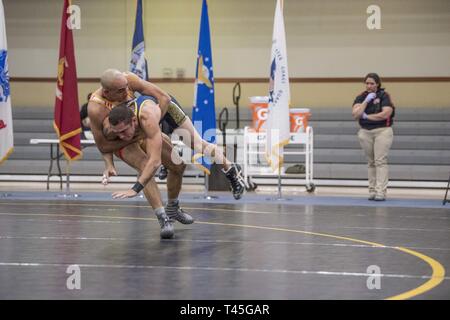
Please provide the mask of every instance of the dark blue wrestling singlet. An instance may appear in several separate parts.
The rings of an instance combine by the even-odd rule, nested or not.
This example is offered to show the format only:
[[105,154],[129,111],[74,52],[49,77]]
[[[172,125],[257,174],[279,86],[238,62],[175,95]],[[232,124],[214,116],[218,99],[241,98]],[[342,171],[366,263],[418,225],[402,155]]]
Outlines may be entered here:
[[[160,124],[165,123],[167,124],[171,133],[182,124],[185,120],[187,116],[183,109],[175,98],[171,96],[171,100],[169,104],[168,109],[164,117],[160,120]],[[158,100],[152,96],[142,95],[135,99],[134,108],[134,112],[139,121],[140,110],[142,105],[146,100],[150,100],[158,104]]]

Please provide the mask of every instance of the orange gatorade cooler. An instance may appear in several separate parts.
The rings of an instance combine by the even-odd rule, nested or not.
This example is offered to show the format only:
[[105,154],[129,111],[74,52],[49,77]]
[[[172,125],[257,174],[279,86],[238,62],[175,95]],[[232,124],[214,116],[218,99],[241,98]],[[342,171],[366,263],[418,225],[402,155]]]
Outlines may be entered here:
[[253,128],[258,132],[263,129],[265,129],[264,125],[267,119],[268,113],[268,105],[269,97],[265,96],[252,96],[254,97],[250,97],[250,107],[252,110],[252,112]]
[[306,129],[308,125],[308,121],[311,115],[310,110],[311,109],[305,108],[291,108],[290,111],[290,132],[298,133],[302,132],[306,132]]

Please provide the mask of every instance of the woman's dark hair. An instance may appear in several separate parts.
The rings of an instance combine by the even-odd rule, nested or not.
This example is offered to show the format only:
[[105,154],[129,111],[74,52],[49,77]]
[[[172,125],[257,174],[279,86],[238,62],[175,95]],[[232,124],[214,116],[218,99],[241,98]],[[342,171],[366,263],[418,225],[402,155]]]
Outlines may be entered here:
[[382,84],[381,79],[378,74],[374,73],[369,73],[365,76],[364,81],[365,81],[369,78],[373,79],[378,86],[378,89],[382,89],[381,86]]

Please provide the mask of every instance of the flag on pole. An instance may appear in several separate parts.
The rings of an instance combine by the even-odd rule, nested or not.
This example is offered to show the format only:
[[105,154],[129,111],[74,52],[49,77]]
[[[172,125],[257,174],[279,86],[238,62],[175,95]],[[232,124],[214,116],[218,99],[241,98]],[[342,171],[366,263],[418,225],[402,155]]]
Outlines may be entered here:
[[143,27],[142,11],[142,0],[137,0],[136,18],[135,23],[135,28],[133,37],[131,58],[129,70],[134,73],[142,79],[148,80],[148,75],[147,62],[145,56],[145,47]]
[[[203,0],[202,6],[197,63],[196,72],[195,91],[192,118],[195,128],[200,134],[202,138],[210,143],[216,143],[216,126],[215,107],[214,84],[211,45],[208,12],[207,1]],[[210,174],[210,170],[213,160],[205,155],[205,150],[201,153],[197,153],[193,150],[193,157],[192,162],[207,174]]]
[[11,107],[8,61],[7,43],[3,2],[0,0],[0,73],[0,163],[7,159],[13,150],[13,127]]
[[283,0],[277,0],[274,21],[271,55],[269,90],[269,107],[266,128],[266,158],[271,167],[274,172],[279,172],[284,161],[283,150],[284,146],[289,143],[290,135],[289,112],[290,93],[285,33],[283,14]]
[[75,61],[73,36],[69,19],[68,6],[70,5],[69,0],[64,0],[61,28],[58,67],[56,95],[54,114],[54,128],[60,141],[60,146],[67,160],[75,160],[81,157],[82,153],[81,149],[80,138],[81,128],[79,112],[77,84],[76,66]]

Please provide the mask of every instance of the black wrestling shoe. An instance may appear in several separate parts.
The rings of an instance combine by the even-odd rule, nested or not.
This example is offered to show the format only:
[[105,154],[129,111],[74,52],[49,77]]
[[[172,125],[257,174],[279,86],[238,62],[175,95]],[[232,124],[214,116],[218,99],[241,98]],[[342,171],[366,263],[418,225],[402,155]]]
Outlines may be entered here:
[[237,200],[240,199],[245,189],[245,182],[243,178],[241,173],[241,169],[240,165],[236,164],[232,164],[228,170],[229,171],[222,170],[225,174],[230,183],[231,190],[235,199]]
[[177,201],[166,205],[165,210],[168,216],[172,222],[177,221],[183,224],[192,224],[194,221],[194,219],[182,209],[179,206],[179,204],[178,199]]
[[169,239],[173,238],[174,234],[174,228],[172,222],[169,218],[166,213],[159,214],[161,215],[156,214],[159,223],[161,227],[160,236],[163,239]]
[[158,173],[158,178],[161,180],[165,180],[167,177],[168,173],[167,168],[164,168],[166,167],[162,165],[160,168],[159,175]]

